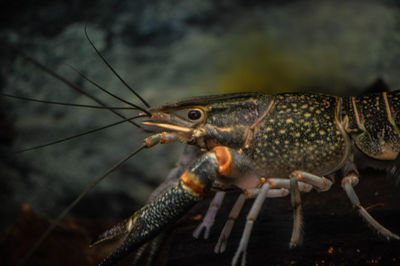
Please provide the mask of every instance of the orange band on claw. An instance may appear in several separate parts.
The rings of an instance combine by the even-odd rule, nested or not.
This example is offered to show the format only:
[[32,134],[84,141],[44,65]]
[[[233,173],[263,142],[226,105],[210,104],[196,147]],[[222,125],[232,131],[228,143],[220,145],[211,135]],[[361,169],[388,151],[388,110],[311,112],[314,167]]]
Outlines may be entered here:
[[199,181],[198,177],[194,174],[190,172],[187,170],[180,176],[181,185],[187,189],[193,194],[198,195],[196,196],[203,195],[204,193],[204,185],[202,185]]

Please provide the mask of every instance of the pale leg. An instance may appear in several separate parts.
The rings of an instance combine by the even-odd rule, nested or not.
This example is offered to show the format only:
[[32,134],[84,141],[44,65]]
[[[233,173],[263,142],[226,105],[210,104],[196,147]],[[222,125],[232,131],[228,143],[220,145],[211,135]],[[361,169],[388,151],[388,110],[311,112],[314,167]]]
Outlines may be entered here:
[[215,195],[209,207],[205,216],[202,221],[195,230],[194,229],[193,236],[198,239],[200,235],[204,228],[204,239],[208,239],[211,227],[213,226],[215,219],[217,213],[222,204],[224,198],[226,193],[222,191],[218,191]]
[[230,213],[229,212],[229,217],[224,226],[221,232],[217,243],[214,250],[215,253],[221,253],[225,251],[227,243],[228,240],[234,224],[239,215],[242,208],[245,202],[246,198],[245,194],[241,193],[243,194],[240,194],[235,203]]
[[291,239],[289,245],[290,248],[293,248],[299,245],[301,245],[302,239],[302,210],[300,193],[297,179],[293,176],[290,180],[291,206],[292,204],[293,212],[293,227]]
[[268,191],[270,187],[269,183],[264,183],[252,206],[250,211],[247,217],[247,221],[245,227],[245,228],[240,241],[239,246],[234,256],[232,261],[232,265],[237,265],[238,259],[239,261],[240,256],[242,256],[242,261],[241,265],[244,266],[246,262],[247,245],[249,240],[254,222],[256,220],[262,206],[266,197]]
[[400,240],[400,237],[387,229],[374,219],[360,203],[359,199],[352,187],[358,183],[358,176],[353,173],[343,178],[342,183],[342,187],[346,193],[350,200],[353,206],[369,225],[376,229],[378,233],[385,237],[387,239],[395,239]]

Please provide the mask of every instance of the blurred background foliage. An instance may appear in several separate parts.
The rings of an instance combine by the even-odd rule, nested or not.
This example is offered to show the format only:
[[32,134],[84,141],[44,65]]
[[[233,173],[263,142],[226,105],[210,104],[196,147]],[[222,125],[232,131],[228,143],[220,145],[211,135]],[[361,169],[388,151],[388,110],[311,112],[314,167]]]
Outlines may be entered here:
[[[73,66],[104,87],[129,100],[138,103],[137,99],[117,80],[96,55],[85,38],[83,29],[87,24],[89,35],[97,47],[123,78],[153,105],[160,105],[183,97],[244,91],[272,93],[291,91],[314,91],[342,95],[359,94],[378,78],[383,78],[392,89],[400,88],[400,13],[397,1],[285,1],[199,0],[73,1],[18,1],[0,3],[2,15],[0,37],[1,45],[0,92],[34,98],[84,104],[94,104],[89,99],[77,93],[21,58],[15,51],[23,51],[74,83],[114,106],[121,104],[93,88],[67,65]],[[116,117],[106,111],[86,110],[18,101],[1,97],[0,102],[1,133],[0,190],[1,210],[3,226],[12,221],[21,203],[27,203],[44,215],[55,216],[88,184],[113,164],[136,147],[146,135],[128,124],[65,143],[21,154],[12,154],[15,150],[44,143],[116,121]],[[144,203],[149,193],[163,180],[178,158],[182,145],[173,145],[169,147],[156,147],[150,151],[142,152],[105,181],[74,210],[75,215],[97,218],[126,216]]]

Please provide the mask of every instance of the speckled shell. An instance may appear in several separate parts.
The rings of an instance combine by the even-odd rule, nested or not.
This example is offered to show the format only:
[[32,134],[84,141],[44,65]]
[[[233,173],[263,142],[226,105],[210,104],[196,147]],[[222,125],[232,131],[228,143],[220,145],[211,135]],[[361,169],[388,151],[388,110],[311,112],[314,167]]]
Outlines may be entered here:
[[274,98],[274,105],[259,127],[245,152],[252,160],[262,175],[269,177],[276,177],[287,178],[292,170],[301,170],[320,175],[328,174],[333,172],[341,167],[347,158],[350,147],[348,137],[341,126],[338,115],[338,106],[340,102],[338,97],[315,94],[287,94],[276,95]]
[[397,157],[400,150],[400,91],[396,91],[388,93],[386,92],[379,93],[375,93],[362,96],[344,98],[343,104],[345,112],[347,112],[348,122],[347,130],[350,134],[355,143],[356,147],[371,158],[383,160],[393,160]]

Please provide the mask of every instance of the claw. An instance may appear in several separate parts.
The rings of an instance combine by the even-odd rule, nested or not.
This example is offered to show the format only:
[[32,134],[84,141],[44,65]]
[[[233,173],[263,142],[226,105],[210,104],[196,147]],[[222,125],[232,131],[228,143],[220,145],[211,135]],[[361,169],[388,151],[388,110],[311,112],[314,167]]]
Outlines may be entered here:
[[138,248],[149,240],[153,238],[163,229],[174,222],[186,213],[187,210],[195,203],[200,200],[200,198],[188,192],[179,185],[171,189],[151,203],[138,211],[129,219],[131,221],[130,232],[120,247],[119,247],[99,265],[112,265],[127,255],[134,250]]
[[114,239],[123,235],[125,235],[129,233],[131,229],[130,230],[131,219],[129,219],[123,222],[122,222],[107,230],[95,238],[90,245],[90,247],[92,247],[98,244],[108,240]]
[[[120,247],[113,251],[100,265],[113,265],[131,252],[135,250],[159,234],[159,233],[184,215],[194,204],[203,199],[204,195],[210,188],[216,177],[217,173],[218,162],[215,153],[210,152],[205,154],[195,161],[189,170],[183,173],[177,186],[171,188],[162,194],[153,201],[139,210],[125,223],[125,227],[129,233]],[[99,239],[106,239],[104,236]],[[102,234],[107,236],[108,234]]]

